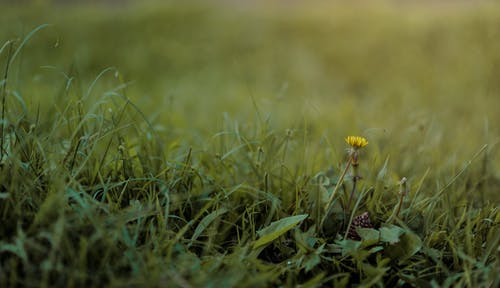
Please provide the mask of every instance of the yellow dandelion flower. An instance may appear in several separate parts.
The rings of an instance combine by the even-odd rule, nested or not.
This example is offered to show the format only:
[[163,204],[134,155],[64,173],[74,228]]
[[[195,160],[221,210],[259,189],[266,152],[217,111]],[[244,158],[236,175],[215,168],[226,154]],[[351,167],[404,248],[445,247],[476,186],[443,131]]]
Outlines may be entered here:
[[348,144],[355,149],[357,149],[365,147],[367,144],[368,146],[368,140],[367,142],[366,138],[359,136],[349,136],[345,138],[346,143]]

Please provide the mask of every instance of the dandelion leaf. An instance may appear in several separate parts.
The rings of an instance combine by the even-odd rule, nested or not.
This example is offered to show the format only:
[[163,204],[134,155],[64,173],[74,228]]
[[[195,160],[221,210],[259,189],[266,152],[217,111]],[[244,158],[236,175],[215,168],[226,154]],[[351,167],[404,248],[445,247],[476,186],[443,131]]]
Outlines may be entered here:
[[396,244],[391,246],[390,249],[386,249],[387,254],[391,259],[395,260],[397,259],[400,265],[403,263],[422,249],[422,241],[419,236],[407,229],[401,237],[400,236],[400,241]]
[[404,232],[404,231],[401,227],[393,225],[385,225],[379,229],[380,233],[380,240],[387,243],[392,244],[398,243],[400,241],[400,237]]
[[255,248],[268,244],[288,231],[293,228],[297,225],[302,221],[308,217],[308,214],[301,214],[303,215],[290,216],[271,223],[270,225],[258,231],[257,234],[261,237],[255,242],[254,247]]
[[379,241],[380,237],[380,233],[378,230],[370,228],[364,228],[358,227],[357,226],[356,231],[361,238],[362,239],[362,243],[364,246],[368,246],[376,244]]
[[306,272],[308,272],[310,271],[321,262],[321,259],[319,255],[315,253],[309,255],[306,259],[303,266],[304,266]]

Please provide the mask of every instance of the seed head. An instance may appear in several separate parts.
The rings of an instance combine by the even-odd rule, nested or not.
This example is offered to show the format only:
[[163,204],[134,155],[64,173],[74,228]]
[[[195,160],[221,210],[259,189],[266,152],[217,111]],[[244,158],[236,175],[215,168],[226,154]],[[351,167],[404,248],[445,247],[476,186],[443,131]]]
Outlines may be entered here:
[[348,232],[347,237],[349,239],[357,240],[361,240],[361,236],[357,233],[356,228],[373,228],[373,226],[370,220],[368,212],[364,212],[364,213],[354,218]]

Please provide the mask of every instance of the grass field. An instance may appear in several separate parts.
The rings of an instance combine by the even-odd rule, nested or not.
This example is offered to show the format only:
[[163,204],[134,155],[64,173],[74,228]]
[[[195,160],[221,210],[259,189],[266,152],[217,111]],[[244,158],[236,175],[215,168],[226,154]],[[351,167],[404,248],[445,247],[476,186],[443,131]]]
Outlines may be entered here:
[[[199,2],[129,5],[49,5],[38,3],[25,6],[0,4],[0,97],[1,101],[0,200],[0,287],[386,287],[498,287],[500,283],[500,77],[500,6],[485,2],[481,4],[390,4],[386,2],[346,4],[288,2],[258,3]],[[367,138],[367,143],[344,139],[351,134]]]

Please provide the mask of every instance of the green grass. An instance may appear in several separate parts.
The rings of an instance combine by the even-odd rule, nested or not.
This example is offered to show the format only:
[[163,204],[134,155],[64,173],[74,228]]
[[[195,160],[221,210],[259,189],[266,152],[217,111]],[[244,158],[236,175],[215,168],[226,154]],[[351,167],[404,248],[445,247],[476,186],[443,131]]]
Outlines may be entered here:
[[[0,286],[87,287],[118,286],[198,287],[331,286],[497,287],[500,283],[500,208],[499,112],[500,102],[500,8],[494,5],[432,7],[411,4],[366,6],[340,5],[212,5],[196,3],[111,7],[69,6],[3,6],[0,21],[0,95],[2,103],[0,177]],[[360,151],[357,187],[352,203],[347,208],[353,183],[350,169],[343,181],[341,175],[348,160],[344,136],[363,135],[370,143]],[[346,237],[355,217],[367,211],[373,228],[357,229],[361,241]],[[407,194],[401,201],[399,180],[408,178]],[[324,210],[335,188],[332,206]]]

